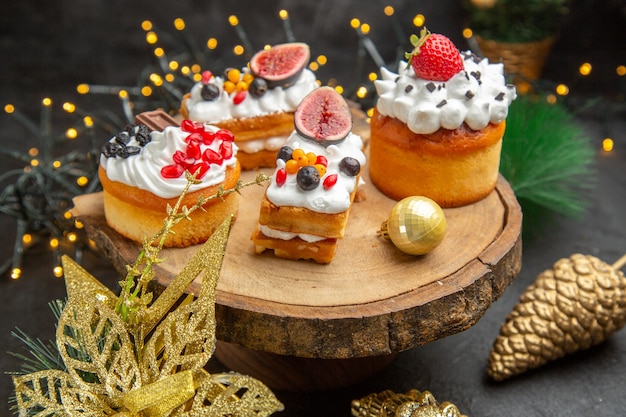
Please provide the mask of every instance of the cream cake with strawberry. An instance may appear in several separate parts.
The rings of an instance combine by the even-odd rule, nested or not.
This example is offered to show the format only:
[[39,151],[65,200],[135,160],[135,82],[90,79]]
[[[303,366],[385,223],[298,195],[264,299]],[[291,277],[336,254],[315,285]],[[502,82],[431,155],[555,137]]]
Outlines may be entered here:
[[[108,140],[102,148],[98,173],[103,189],[104,214],[108,225],[122,235],[138,243],[153,236],[163,228],[163,220],[168,207],[173,207],[188,184],[186,172],[197,175],[181,204],[193,207],[201,196],[208,197],[216,194],[220,188],[226,189],[235,187],[240,175],[240,166],[237,160],[237,147],[234,143],[234,136],[230,131],[206,124],[183,120],[179,127],[165,112],[150,112],[154,119],[170,121],[172,125],[162,126],[162,130],[151,130],[146,124],[140,123],[131,125]],[[165,247],[184,247],[205,242],[228,215],[236,215],[238,207],[238,193],[230,193],[222,199],[213,199],[203,206],[204,210],[195,210],[190,216],[193,221],[182,221],[175,225],[165,242]]]
[[352,116],[347,103],[340,94],[330,87],[320,87],[305,97],[295,112],[294,131],[276,156],[276,168],[262,200],[257,228],[252,237],[257,254],[271,249],[277,257],[294,260],[307,259],[324,264],[332,261],[338,242],[344,235],[352,203],[359,187],[361,170],[366,161],[361,137],[351,132]]
[[250,170],[262,167],[274,167],[276,153],[293,130],[294,112],[301,100],[318,85],[315,75],[306,67],[310,59],[310,50],[307,44],[299,42],[276,45],[258,52],[251,58],[249,65],[240,70],[233,68],[227,69],[221,77],[206,70],[202,75],[202,80],[194,85],[189,93],[183,98],[180,110],[183,117],[191,120],[209,123],[232,131],[239,149],[239,159],[243,169]]
[[396,200],[417,195],[429,197],[443,207],[456,207],[473,203],[487,196],[495,187],[498,177],[501,148],[509,106],[516,97],[515,87],[505,82],[502,63],[494,64],[469,52],[460,52],[447,37],[423,29],[419,37],[414,35],[410,38],[414,48],[399,65],[398,74],[381,67],[381,79],[374,82],[378,97],[371,121],[369,168],[372,182],[384,194]]

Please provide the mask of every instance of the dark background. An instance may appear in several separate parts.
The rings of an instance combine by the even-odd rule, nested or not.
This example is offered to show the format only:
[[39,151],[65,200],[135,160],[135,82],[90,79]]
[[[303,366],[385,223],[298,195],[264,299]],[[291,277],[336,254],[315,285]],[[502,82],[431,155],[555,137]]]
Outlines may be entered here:
[[[626,78],[615,75],[616,65],[626,65],[626,4],[623,0],[585,1],[573,1],[571,12],[541,77],[547,89],[561,82],[571,87],[567,102],[598,151],[596,159],[597,185],[589,194],[590,207],[581,220],[556,217],[542,223],[542,232],[524,239],[522,272],[502,297],[490,308],[478,324],[464,332],[403,353],[383,373],[363,383],[345,389],[320,393],[276,393],[286,406],[283,416],[349,416],[350,400],[386,389],[402,392],[412,388],[431,391],[439,401],[451,401],[469,416],[608,416],[623,415],[626,408],[626,334],[623,330],[602,344],[502,383],[489,382],[485,373],[488,354],[500,326],[524,290],[542,272],[559,259],[578,252],[595,255],[611,264],[626,252],[626,126],[624,100]],[[393,61],[399,48],[392,21],[381,12],[386,3],[396,7],[395,19],[405,33],[411,33],[411,17],[422,12],[430,30],[449,35],[462,50],[468,47],[461,35],[465,15],[458,0],[367,2],[334,0],[229,2],[219,1],[180,0],[176,2],[68,1],[33,1],[3,2],[0,6],[0,95],[2,107],[8,102],[38,123],[42,97],[53,98],[53,127],[63,132],[69,119],[59,108],[67,99],[88,110],[104,109],[120,113],[119,100],[114,96],[93,95],[79,96],[74,88],[80,83],[120,86],[135,86],[142,71],[153,62],[140,22],[146,19],[152,20],[164,40],[175,32],[172,22],[177,16],[185,19],[188,34],[201,44],[213,35],[220,43],[212,59],[219,63],[240,62],[229,52],[233,44],[240,43],[226,16],[235,13],[255,47],[286,41],[277,10],[288,9],[295,37],[310,44],[313,56],[328,55],[328,64],[317,73],[322,82],[335,77],[341,85],[351,85],[357,73],[356,45],[359,39],[348,23],[353,16],[372,26],[371,37],[386,61]],[[52,258],[44,243],[31,247],[24,256],[24,277],[13,282],[6,274],[0,278],[0,371],[17,371],[19,362],[5,352],[21,352],[21,344],[9,334],[17,326],[36,338],[49,339],[54,335],[54,319],[46,303],[65,296],[63,281],[51,275]],[[0,142],[3,147],[23,151],[37,144],[31,133],[13,118],[0,113]],[[91,273],[114,289],[119,278],[103,257],[87,252],[83,263]],[[0,260],[11,256],[15,234],[14,219],[0,215]],[[9,415],[7,402],[13,388],[9,375],[0,375],[0,415]],[[582,61],[594,64],[591,77],[581,78],[577,72]],[[608,155],[599,149],[604,137],[614,138],[615,150]],[[2,157],[0,172],[21,166],[17,161]],[[368,72],[377,70],[369,59],[363,60]]]

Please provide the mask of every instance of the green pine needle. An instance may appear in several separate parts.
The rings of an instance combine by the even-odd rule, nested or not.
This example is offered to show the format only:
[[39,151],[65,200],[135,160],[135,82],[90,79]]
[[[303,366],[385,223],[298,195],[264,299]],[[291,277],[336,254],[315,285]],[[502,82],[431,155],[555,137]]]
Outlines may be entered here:
[[580,218],[588,204],[588,197],[586,193],[594,183],[595,173],[592,164],[596,155],[589,139],[584,134],[583,129],[563,105],[557,104],[550,104],[540,97],[521,96],[511,104],[503,143],[500,171],[510,184],[523,209],[526,203],[571,217]]

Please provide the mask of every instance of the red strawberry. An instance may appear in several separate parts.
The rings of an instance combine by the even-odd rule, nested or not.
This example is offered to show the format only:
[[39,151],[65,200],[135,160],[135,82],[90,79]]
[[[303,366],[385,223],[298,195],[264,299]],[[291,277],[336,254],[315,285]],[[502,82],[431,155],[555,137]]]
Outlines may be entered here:
[[434,81],[446,81],[464,69],[463,62],[458,50],[451,40],[444,35],[436,34],[432,34],[424,27],[419,36],[415,35],[411,35],[410,39],[414,48],[412,52],[406,54],[406,59],[409,60],[417,76],[423,79]]

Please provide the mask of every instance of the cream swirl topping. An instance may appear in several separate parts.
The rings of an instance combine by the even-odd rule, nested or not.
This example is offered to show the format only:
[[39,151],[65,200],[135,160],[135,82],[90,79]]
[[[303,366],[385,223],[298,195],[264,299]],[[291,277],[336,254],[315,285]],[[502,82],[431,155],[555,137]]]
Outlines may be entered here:
[[[312,152],[318,155],[323,155],[329,160],[325,176],[321,178],[320,185],[313,190],[302,191],[297,184],[296,175],[288,175],[286,182],[282,185],[278,185],[276,181],[276,172],[285,166],[285,161],[277,159],[277,168],[266,191],[266,195],[269,201],[279,206],[290,206],[303,207],[316,212],[331,214],[344,212],[349,209],[351,202],[351,194],[358,187],[357,178],[340,173],[339,164],[344,157],[352,157],[359,161],[362,170],[366,161],[365,155],[362,151],[363,143],[359,135],[351,133],[341,142],[326,147],[320,144],[304,138],[294,131],[285,144],[293,149],[301,148],[306,152]],[[333,187],[325,189],[321,184],[327,176],[334,173],[338,174],[337,181]]]
[[517,97],[515,87],[505,82],[502,63],[492,64],[485,58],[480,59],[469,51],[461,53],[464,63],[464,69],[445,82],[436,82],[418,78],[409,64],[405,61],[400,61],[397,74],[385,68],[381,68],[381,79],[374,82],[379,98],[376,105],[379,112],[383,115],[396,118],[405,123],[411,131],[421,134],[433,133],[441,128],[455,130],[465,122],[473,131],[483,129],[490,123],[498,123],[506,119],[511,102]]
[[[192,87],[189,98],[185,102],[188,112],[188,118],[195,121],[212,123],[227,119],[252,117],[279,112],[294,112],[301,100],[310,92],[318,86],[314,73],[305,68],[296,82],[287,88],[277,87],[269,89],[260,97],[255,97],[249,94],[239,104],[234,104],[233,97],[234,93],[228,94],[223,87],[224,79],[220,77],[212,77],[209,83],[215,83],[219,89],[220,95],[216,100],[204,100],[201,95],[203,85],[200,81]],[[242,72],[249,72],[248,68],[244,68]]]
[[[162,132],[154,131],[150,132],[151,141],[144,145],[139,153],[125,158],[100,156],[100,164],[106,171],[108,178],[152,193],[162,198],[177,198],[188,183],[184,175],[177,178],[164,178],[161,174],[162,168],[173,163],[173,156],[176,151],[185,152],[188,144],[185,140],[191,133],[183,131],[180,127],[168,126]],[[233,154],[229,159],[223,160],[220,165],[211,162],[209,169],[197,184],[193,184],[190,188],[191,192],[222,183],[225,179],[227,167],[234,167],[236,163],[237,146],[233,144]],[[222,139],[215,139],[210,145],[200,144],[202,153],[208,148],[219,152]],[[141,146],[133,134],[127,146]],[[207,131],[217,132],[218,128],[214,126],[205,124],[203,128]],[[110,142],[114,141],[115,137],[110,139]],[[135,127],[135,134],[139,128]]]

